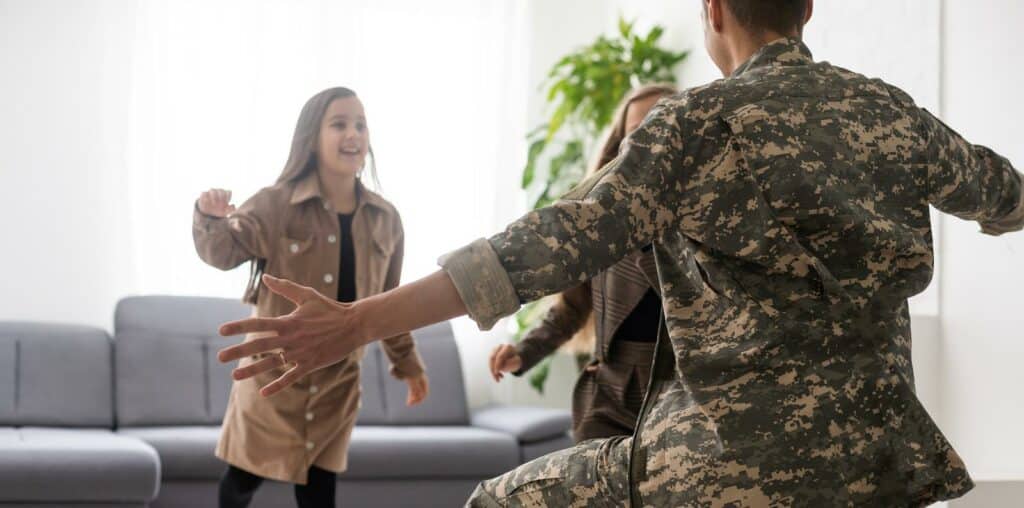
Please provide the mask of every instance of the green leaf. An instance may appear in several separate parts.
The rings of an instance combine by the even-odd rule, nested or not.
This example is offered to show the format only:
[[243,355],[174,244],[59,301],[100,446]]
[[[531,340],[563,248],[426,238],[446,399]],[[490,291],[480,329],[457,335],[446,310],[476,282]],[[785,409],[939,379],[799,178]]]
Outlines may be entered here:
[[664,32],[664,29],[660,26],[654,26],[648,34],[644,40],[646,44],[653,45],[660,39]]
[[550,355],[539,362],[534,368],[529,371],[529,383],[538,393],[543,394],[545,385],[550,373],[551,366],[553,358]]
[[535,177],[535,173],[537,160],[547,145],[546,139],[542,138],[536,140],[531,143],[529,148],[527,164],[524,169],[522,177],[521,188],[526,189],[531,185]]
[[563,102],[552,115],[550,120],[545,140],[549,142],[553,139],[556,132],[560,129],[566,118],[571,113],[572,109],[571,103]]
[[631,34],[633,26],[633,23],[627,22],[624,18],[620,16],[618,20],[618,27],[620,36],[625,39],[629,38]]

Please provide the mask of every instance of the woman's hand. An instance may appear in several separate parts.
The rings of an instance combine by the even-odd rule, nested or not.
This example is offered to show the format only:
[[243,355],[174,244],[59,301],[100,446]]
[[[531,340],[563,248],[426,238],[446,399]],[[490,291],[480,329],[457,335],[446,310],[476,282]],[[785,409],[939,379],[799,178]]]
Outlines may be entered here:
[[231,191],[222,189],[211,189],[202,193],[197,201],[197,205],[200,212],[209,216],[221,218],[227,217],[231,213],[235,211],[235,206],[230,204],[231,198]]
[[275,318],[249,318],[222,325],[219,330],[222,337],[255,332],[273,332],[277,335],[255,339],[223,349],[217,356],[222,363],[261,353],[275,353],[247,366],[235,369],[232,376],[237,380],[246,379],[283,365],[291,365],[287,372],[261,389],[260,394],[270,396],[291,385],[311,372],[339,362],[359,347],[369,342],[368,338],[361,336],[362,328],[357,325],[353,305],[337,302],[308,287],[264,274],[263,281],[267,288],[295,303],[297,308],[288,315]]
[[405,379],[408,389],[407,406],[416,406],[426,399],[429,393],[429,383],[426,374],[422,374],[418,376]]
[[504,372],[514,372],[519,370],[522,366],[522,359],[514,346],[507,344],[503,344],[496,347],[492,352],[490,356],[490,369],[492,376],[496,382],[500,381],[504,376]]

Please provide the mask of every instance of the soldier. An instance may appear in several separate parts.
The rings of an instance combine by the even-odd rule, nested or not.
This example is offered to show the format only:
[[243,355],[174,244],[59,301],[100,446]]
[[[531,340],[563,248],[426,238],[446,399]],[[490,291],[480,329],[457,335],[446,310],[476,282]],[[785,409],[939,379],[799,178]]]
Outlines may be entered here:
[[[247,320],[222,327],[223,334],[270,329],[279,336],[227,348],[220,358],[227,360],[279,347],[293,368],[262,391],[266,396],[365,343],[467,312],[484,329],[528,301],[579,283],[647,244],[653,245],[668,334],[660,338],[651,383],[634,436],[594,440],[538,459],[479,486],[468,503],[472,506],[918,506],[965,494],[973,485],[963,464],[914,394],[907,298],[926,288],[933,266],[929,206],[978,223],[988,235],[1019,230],[1024,224],[1021,177],[1008,161],[985,147],[972,145],[891,85],[815,60],[799,36],[813,8],[813,0],[704,0],[706,47],[725,78],[662,101],[628,140],[620,156],[565,199],[513,222],[504,232],[477,241],[442,258],[443,272],[348,306],[286,281],[268,280],[268,286],[300,305],[288,318]],[[243,368],[236,376],[254,376],[259,368]]]

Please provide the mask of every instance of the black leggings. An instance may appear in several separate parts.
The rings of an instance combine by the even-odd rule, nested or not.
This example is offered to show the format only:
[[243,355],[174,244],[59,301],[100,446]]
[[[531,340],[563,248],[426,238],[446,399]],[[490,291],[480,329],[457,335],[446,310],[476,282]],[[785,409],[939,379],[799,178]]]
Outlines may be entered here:
[[[336,474],[314,466],[309,468],[306,486],[296,484],[294,488],[298,508],[335,508]],[[229,465],[220,482],[219,489],[219,508],[247,508],[255,492],[265,479],[233,466]]]

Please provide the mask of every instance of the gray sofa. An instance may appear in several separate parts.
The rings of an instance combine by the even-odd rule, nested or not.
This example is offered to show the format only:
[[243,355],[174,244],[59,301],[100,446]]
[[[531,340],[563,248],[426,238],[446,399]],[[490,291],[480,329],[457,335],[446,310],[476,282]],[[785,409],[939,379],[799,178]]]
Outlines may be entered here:
[[155,497],[159,485],[161,464],[156,451],[144,442],[112,432],[114,422],[112,352],[110,338],[104,331],[85,327],[26,323],[0,323],[0,505],[25,507],[46,506],[142,507]]
[[[249,315],[249,308],[232,300],[188,297],[149,296],[123,299],[117,306],[113,339],[101,330],[56,325],[0,323],[0,506],[177,507],[215,506],[217,481],[225,465],[213,456],[220,420],[227,403],[231,366],[218,363],[215,352],[232,341],[215,336],[219,323]],[[477,483],[533,458],[569,445],[569,412],[537,408],[494,407],[471,413],[467,407],[460,360],[450,326],[446,323],[413,332],[432,381],[429,402],[413,409],[404,406],[405,385],[387,375],[387,361],[377,345],[369,346],[362,367],[362,407],[352,440],[348,471],[339,477],[338,506],[460,506]],[[256,496],[253,507],[294,506],[290,486],[269,481]]]

